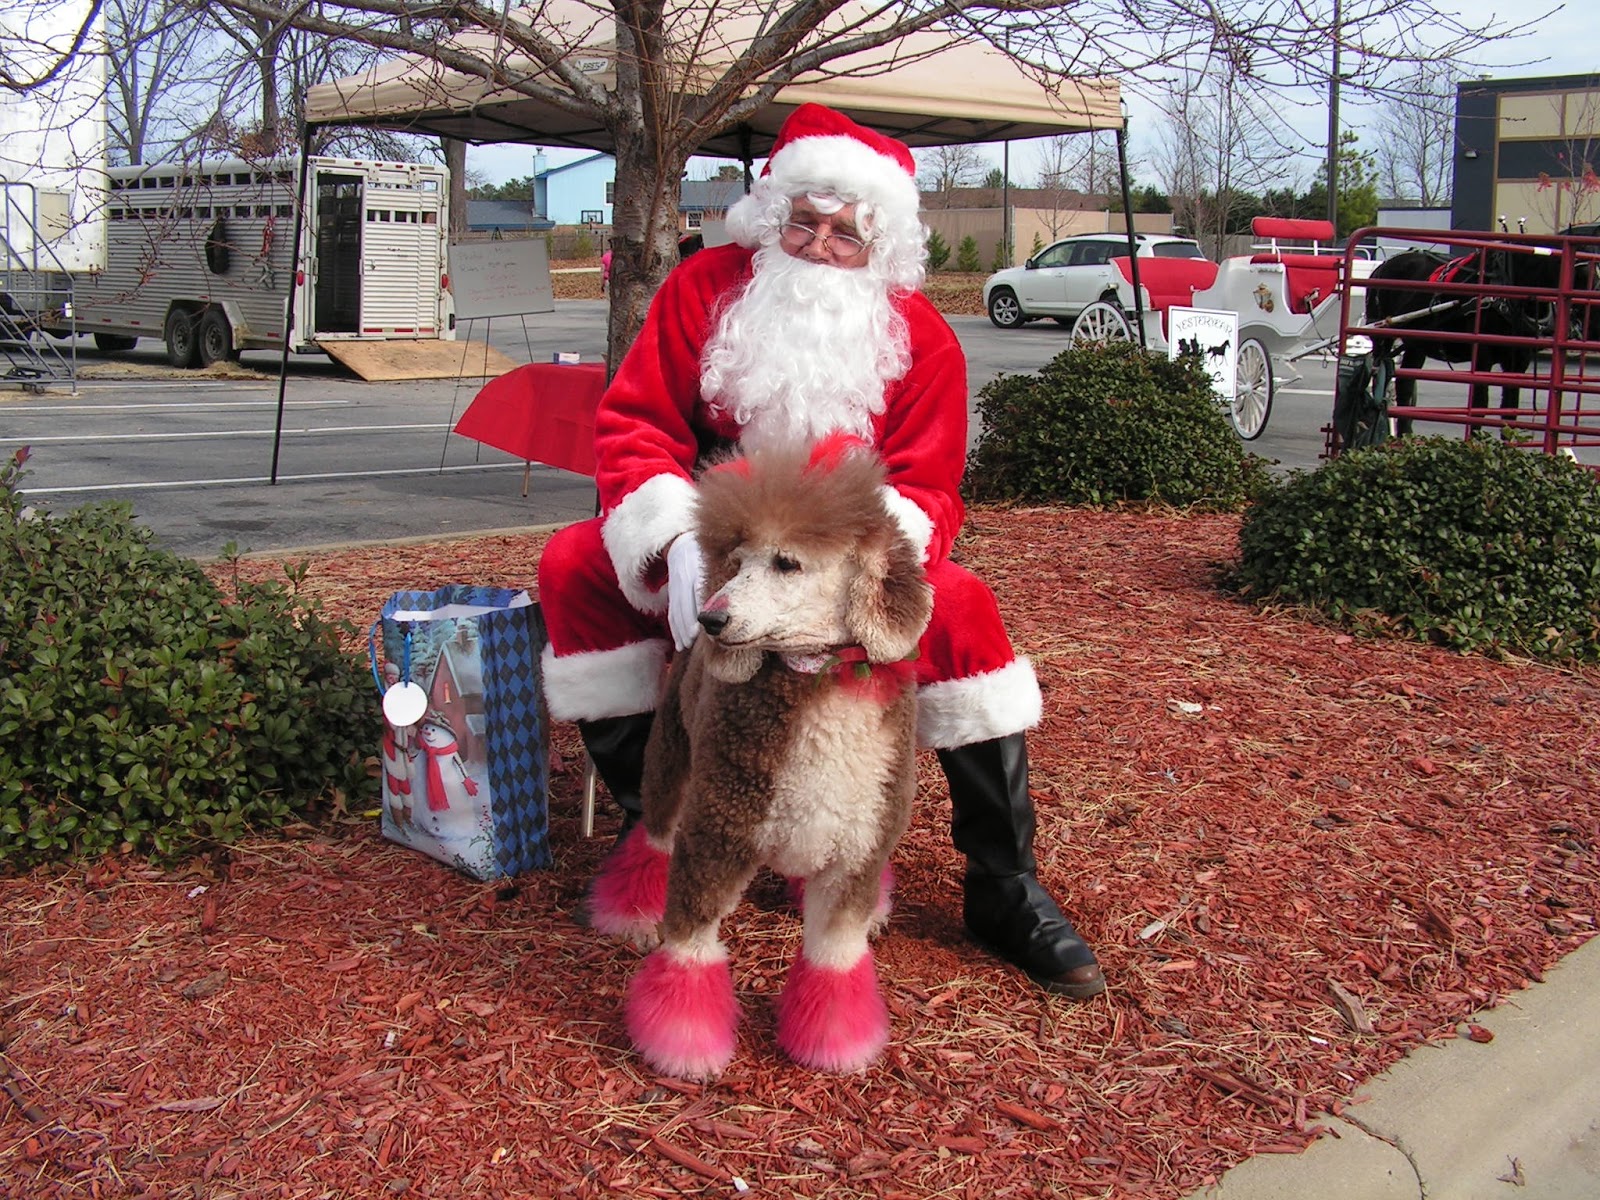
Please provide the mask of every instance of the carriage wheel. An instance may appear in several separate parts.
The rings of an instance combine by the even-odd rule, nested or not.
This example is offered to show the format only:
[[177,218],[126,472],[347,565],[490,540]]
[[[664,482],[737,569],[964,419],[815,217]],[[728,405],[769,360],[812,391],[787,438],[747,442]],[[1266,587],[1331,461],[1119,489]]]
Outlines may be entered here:
[[1105,301],[1096,301],[1087,306],[1073,323],[1070,338],[1071,345],[1133,340],[1133,332],[1130,323],[1120,307]]
[[1270,356],[1260,340],[1251,337],[1240,344],[1235,370],[1235,392],[1229,408],[1230,421],[1239,437],[1247,441],[1256,439],[1263,431],[1270,415],[1273,395],[1273,376]]

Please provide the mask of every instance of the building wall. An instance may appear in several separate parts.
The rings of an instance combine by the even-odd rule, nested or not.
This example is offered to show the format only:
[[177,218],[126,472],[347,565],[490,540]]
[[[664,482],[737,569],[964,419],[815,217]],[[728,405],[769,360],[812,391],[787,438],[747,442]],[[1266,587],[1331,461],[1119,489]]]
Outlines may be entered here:
[[[106,103],[106,58],[101,52],[79,54],[49,83],[25,92],[0,91],[0,229],[17,265],[42,272],[99,270],[106,265]],[[58,0],[53,5],[0,5],[0,39],[9,72],[22,78],[44,74],[53,66],[55,55],[68,49],[91,8],[86,0]],[[99,29],[91,33],[89,49],[99,50]]]
[[1453,228],[1494,231],[1502,221],[1512,232],[1524,227],[1530,233],[1552,233],[1574,223],[1600,220],[1600,109],[1600,76],[1558,76],[1465,82],[1457,87]]
[[[1033,253],[1036,242],[1040,249],[1064,237],[1080,233],[1119,232],[1125,230],[1124,215],[1100,210],[1062,210],[1013,208],[1012,212],[1014,253],[1010,265],[1020,265]],[[921,217],[930,230],[937,231],[952,251],[946,269],[953,269],[957,251],[962,240],[970,234],[977,243],[980,268],[987,273],[995,268],[996,250],[1003,236],[1003,214],[1000,208],[977,208],[973,209],[924,209]],[[1135,227],[1138,232],[1165,234],[1172,232],[1172,214],[1135,214]]]
[[557,226],[585,224],[584,213],[599,213],[598,224],[610,226],[613,216],[613,206],[606,202],[606,185],[615,179],[616,167],[614,158],[608,155],[597,155],[547,172],[545,176],[544,214]]
[[[1379,208],[1377,216],[1377,226],[1399,230],[1448,231],[1451,227],[1452,211],[1448,208],[1438,207],[1418,208]],[[1428,239],[1386,236],[1375,239],[1391,255],[1405,250],[1418,248],[1434,250],[1439,249],[1439,243]]]

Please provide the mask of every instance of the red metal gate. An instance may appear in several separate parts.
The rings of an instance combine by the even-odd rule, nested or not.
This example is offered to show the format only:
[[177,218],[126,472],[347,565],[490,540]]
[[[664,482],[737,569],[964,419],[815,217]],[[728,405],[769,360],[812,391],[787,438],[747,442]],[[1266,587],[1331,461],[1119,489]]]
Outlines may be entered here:
[[[1350,246],[1375,237],[1435,252],[1460,263],[1461,271],[1429,281],[1384,278],[1381,268],[1367,280],[1352,279],[1342,301],[1340,355],[1364,348],[1362,341],[1351,347],[1350,338],[1369,338],[1380,346],[1404,341],[1407,328],[1418,338],[1418,324],[1448,312],[1458,329],[1429,329],[1419,335],[1445,351],[1466,357],[1476,345],[1480,362],[1499,361],[1499,354],[1519,348],[1532,352],[1532,363],[1523,371],[1474,370],[1470,361],[1458,367],[1430,358],[1420,366],[1403,367],[1396,348],[1395,379],[1459,384],[1461,401],[1452,404],[1434,397],[1411,408],[1391,407],[1389,416],[1461,428],[1464,437],[1479,429],[1497,430],[1551,454],[1600,445],[1600,243],[1600,237],[1468,232],[1368,227],[1351,236]],[[1365,309],[1374,293],[1386,290],[1431,293],[1433,300],[1385,323],[1369,322]],[[1496,389],[1515,387],[1521,391],[1519,408],[1503,409],[1497,394],[1475,407],[1470,396],[1474,384]],[[1513,307],[1538,319],[1513,332],[1492,315]],[[1338,453],[1338,435],[1331,425],[1326,430],[1326,454]],[[1541,277],[1536,284],[1507,283],[1531,274]]]

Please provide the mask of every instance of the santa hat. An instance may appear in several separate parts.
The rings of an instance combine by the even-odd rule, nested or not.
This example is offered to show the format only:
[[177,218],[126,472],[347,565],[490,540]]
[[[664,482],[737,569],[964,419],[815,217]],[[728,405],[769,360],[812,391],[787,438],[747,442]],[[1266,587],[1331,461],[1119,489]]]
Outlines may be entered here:
[[792,197],[810,193],[835,195],[846,203],[865,202],[874,208],[879,224],[898,225],[908,230],[917,229],[920,200],[914,159],[905,143],[860,125],[843,114],[819,104],[807,103],[796,109],[784,122],[752,193],[738,202],[728,216],[730,234],[744,245],[756,245],[755,224],[773,196]]
[[921,200],[915,181],[916,165],[906,144],[860,125],[843,114],[819,104],[806,103],[793,112],[781,128],[762,173],[787,194],[796,195],[806,192],[832,193],[849,202],[864,200],[894,213],[915,213]]

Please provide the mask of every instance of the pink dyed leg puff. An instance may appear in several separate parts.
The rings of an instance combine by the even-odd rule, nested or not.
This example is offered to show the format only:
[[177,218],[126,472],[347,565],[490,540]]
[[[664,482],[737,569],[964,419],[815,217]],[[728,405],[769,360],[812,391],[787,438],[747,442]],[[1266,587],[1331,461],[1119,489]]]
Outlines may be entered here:
[[607,858],[591,886],[589,896],[589,918],[591,926],[606,935],[637,940],[652,939],[665,911],[669,855],[653,846],[641,825],[635,827]]
[[795,960],[777,1006],[777,1041],[784,1052],[797,1063],[818,1070],[841,1073],[861,1070],[877,1059],[888,1040],[888,1014],[878,987],[872,955],[869,950],[850,969],[840,970],[817,966],[802,956]]
[[688,1079],[707,1079],[717,1077],[731,1060],[735,1047],[738,1008],[726,955],[712,960],[693,960],[680,957],[671,946],[662,946],[648,956],[631,979],[625,1005],[626,1028],[635,1047],[650,1066],[663,1074]]

